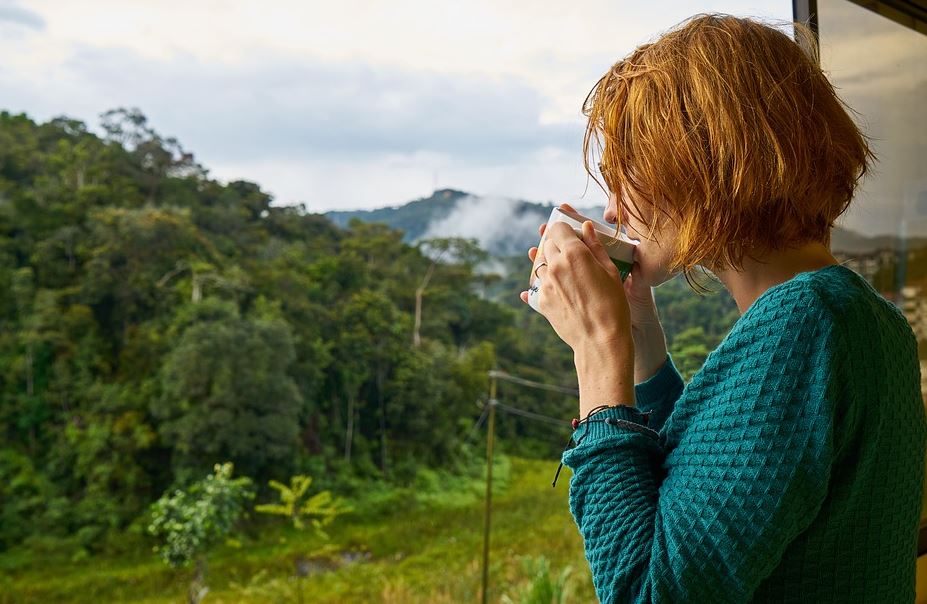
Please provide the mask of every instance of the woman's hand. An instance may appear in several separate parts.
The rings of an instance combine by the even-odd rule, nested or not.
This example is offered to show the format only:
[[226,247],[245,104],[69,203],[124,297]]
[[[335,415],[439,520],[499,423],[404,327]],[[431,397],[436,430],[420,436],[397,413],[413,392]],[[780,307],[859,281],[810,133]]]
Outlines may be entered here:
[[[583,224],[583,234],[581,239],[570,226],[564,223],[555,223],[547,235],[541,255],[546,264],[537,270],[541,285],[538,309],[548,320],[560,338],[576,351],[578,347],[590,342],[615,342],[630,339],[630,311],[618,270],[609,258],[605,249],[597,237],[590,221]],[[521,299],[527,303],[527,292],[522,292]]]
[[[533,248],[535,260],[539,252],[546,264],[536,271],[541,280],[538,307],[562,340],[573,349],[580,388],[580,412],[582,416],[598,404],[633,404],[634,354],[629,306],[619,273],[598,238],[591,222],[582,224],[582,239],[566,223],[554,223],[546,237],[543,251]],[[527,291],[522,291],[520,297],[527,304]]]
[[[632,265],[632,269],[623,284],[629,308],[632,329],[636,330],[660,325],[657,313],[655,301],[651,287],[644,285],[637,285],[641,282],[640,265],[636,262]],[[539,251],[537,247],[531,247],[528,252],[529,258],[533,263]],[[573,212],[578,212],[570,204],[562,203],[561,207]],[[543,236],[547,225],[544,223],[539,226],[539,235]],[[527,293],[521,298],[527,303]]]
[[[642,282],[641,267],[638,262],[634,262],[630,273],[623,282],[628,303],[634,347],[635,363],[634,383],[641,383],[655,374],[665,363],[667,356],[667,348],[665,334],[659,318],[652,288]],[[529,249],[528,255],[533,264],[538,252],[537,246]],[[576,209],[564,202],[561,207],[576,213]],[[547,223],[539,225],[539,234],[543,235]],[[524,295],[523,300],[528,298]]]

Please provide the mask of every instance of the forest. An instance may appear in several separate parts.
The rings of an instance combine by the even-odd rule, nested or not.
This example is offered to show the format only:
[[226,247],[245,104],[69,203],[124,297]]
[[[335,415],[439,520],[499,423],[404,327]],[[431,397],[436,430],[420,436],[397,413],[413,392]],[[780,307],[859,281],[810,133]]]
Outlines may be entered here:
[[[245,181],[219,183],[177,139],[160,135],[138,109],[117,108],[102,114],[97,134],[80,121],[62,117],[39,123],[22,114],[0,113],[0,546],[0,552],[53,541],[59,549],[84,557],[120,550],[123,535],[149,522],[150,506],[165,493],[201,479],[218,463],[233,462],[236,474],[253,479],[258,503],[271,500],[268,481],[310,474],[316,486],[350,498],[370,483],[411,484],[423,468],[464,471],[484,455],[480,438],[466,438],[486,401],[491,368],[537,382],[576,387],[572,355],[545,320],[518,300],[528,256],[503,258],[512,275],[486,274],[476,270],[489,256],[472,240],[449,237],[404,243],[402,230],[353,218],[345,229],[301,206],[275,206],[258,184]],[[727,292],[701,297],[679,277],[655,290],[674,360],[688,379],[739,316]],[[563,420],[562,428],[511,415],[496,423],[496,434],[503,451],[529,458],[558,460],[578,405],[572,396],[503,384],[498,397],[508,405]],[[416,321],[417,292],[422,306]]]

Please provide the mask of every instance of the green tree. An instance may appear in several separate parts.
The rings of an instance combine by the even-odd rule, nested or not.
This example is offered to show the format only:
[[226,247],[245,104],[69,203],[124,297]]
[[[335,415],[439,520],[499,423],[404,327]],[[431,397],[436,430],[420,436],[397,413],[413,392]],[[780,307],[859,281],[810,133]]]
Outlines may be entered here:
[[165,443],[174,448],[175,468],[186,471],[202,468],[202,464],[221,459],[229,459],[249,475],[260,476],[281,462],[293,458],[297,446],[298,420],[303,403],[299,391],[286,369],[295,357],[290,327],[280,319],[241,317],[233,304],[208,298],[178,318],[176,344],[166,356],[160,374],[160,396],[155,399],[151,411],[159,421],[159,431]]
[[679,371],[684,380],[688,381],[702,366],[714,344],[706,335],[702,327],[697,326],[686,329],[674,337],[670,346],[670,352]]
[[[453,300],[464,296],[468,289],[462,285],[469,283],[476,266],[488,259],[488,253],[480,248],[476,239],[471,238],[449,237],[447,238],[431,238],[417,242],[417,247],[430,261],[415,291],[415,308],[413,334],[413,346],[418,347],[421,343],[420,332],[422,320],[422,308],[425,291],[435,274],[436,269],[441,265],[447,274],[447,282],[453,290]],[[449,261],[447,266],[442,265],[441,260]]]
[[[365,477],[405,481],[422,467],[449,466],[470,453],[459,442],[480,413],[475,400],[486,396],[488,368],[558,385],[576,383],[572,355],[543,319],[516,298],[529,272],[525,256],[510,260],[504,282],[478,271],[487,256],[473,240],[449,238],[406,244],[404,234],[420,235],[427,220],[446,210],[464,194],[448,191],[414,206],[404,229],[354,219],[344,228],[302,206],[274,207],[272,196],[251,181],[213,181],[177,141],[160,135],[136,108],[104,113],[102,139],[80,122],[63,116],[38,124],[26,116],[0,112],[0,418],[0,475],[12,481],[0,491],[0,547],[34,535],[69,539],[82,554],[127,543],[120,533],[172,484],[184,484],[209,470],[212,463],[229,460],[260,484],[294,474],[313,474],[316,486],[348,489]],[[695,298],[673,281],[658,288],[658,302],[670,336],[696,324],[712,342],[733,322],[723,296]],[[496,432],[514,454],[557,455],[565,438],[518,416],[500,417]],[[498,395],[514,406],[567,420],[575,413],[575,399],[566,395],[502,386]],[[418,346],[412,346],[418,297]]]
[[206,555],[211,547],[229,536],[244,513],[246,501],[253,498],[251,480],[246,477],[232,478],[233,463],[215,464],[213,473],[184,490],[179,488],[170,494],[166,493],[152,505],[148,532],[160,541],[155,550],[163,561],[173,567],[188,566],[195,562],[196,569],[190,585],[188,601],[192,604],[199,602],[209,590],[206,584]]
[[129,152],[132,158],[132,165],[135,170],[133,176],[144,185],[148,203],[153,203],[161,192],[165,182],[170,177],[202,177],[206,174],[201,166],[195,162],[193,154],[183,149],[177,139],[170,137],[164,138],[148,125],[147,117],[137,108],[117,108],[105,112],[101,115],[103,128],[108,141]]
[[379,407],[380,469],[383,474],[387,471],[388,456],[387,443],[388,419],[384,391],[387,378],[392,368],[405,353],[408,346],[405,339],[409,332],[408,317],[399,312],[391,300],[382,293],[369,290],[363,290],[352,295],[343,307],[337,318],[341,331],[334,347],[335,365],[347,403],[347,420],[344,455],[345,462],[350,464],[360,388],[371,378],[374,382]]

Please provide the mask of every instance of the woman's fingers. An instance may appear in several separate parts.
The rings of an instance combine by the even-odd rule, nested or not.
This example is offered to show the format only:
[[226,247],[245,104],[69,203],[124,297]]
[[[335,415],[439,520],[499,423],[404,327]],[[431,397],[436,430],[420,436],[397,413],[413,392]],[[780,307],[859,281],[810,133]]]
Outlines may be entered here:
[[[568,210],[573,212],[577,212],[577,210],[567,203],[563,203],[558,207],[564,208]],[[546,225],[546,223],[539,225],[539,235],[543,235]]]
[[[595,230],[590,221],[584,221],[582,227],[582,238],[592,253],[595,258],[606,271],[617,276],[617,271],[601,241],[599,240]],[[591,225],[587,228],[586,226],[587,222]]]
[[[533,247],[529,249],[528,255],[531,260],[534,261],[537,255],[538,251],[538,247]],[[539,227],[538,231],[540,236],[544,236],[543,235],[546,229],[547,223],[542,223]],[[577,212],[570,204],[566,203],[562,203],[559,207],[565,208],[570,211]]]
[[562,253],[562,251],[555,241],[551,238],[546,238],[541,253],[544,254],[544,258],[549,261],[553,258]]

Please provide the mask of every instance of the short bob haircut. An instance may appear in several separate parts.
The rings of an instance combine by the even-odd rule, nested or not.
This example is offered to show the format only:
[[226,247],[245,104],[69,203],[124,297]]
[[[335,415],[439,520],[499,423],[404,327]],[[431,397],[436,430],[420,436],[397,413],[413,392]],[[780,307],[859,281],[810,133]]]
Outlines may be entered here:
[[588,121],[583,143],[584,169],[602,187],[589,164],[590,143],[595,140],[602,160],[597,166],[610,192],[615,192],[625,213],[648,225],[648,221],[626,204],[625,195],[637,209],[650,209],[649,240],[660,228],[657,209],[679,229],[670,270],[682,269],[691,287],[690,270],[697,266],[713,270],[735,267],[741,271],[744,254],[759,261],[765,252],[815,241],[830,245],[830,231],[836,218],[847,209],[858,183],[876,157],[839,98],[818,64],[818,48],[810,28],[794,22],[795,40],[774,27],[748,18],[702,13],[685,20],[652,43],[643,44],[617,63],[595,84],[582,105]]

